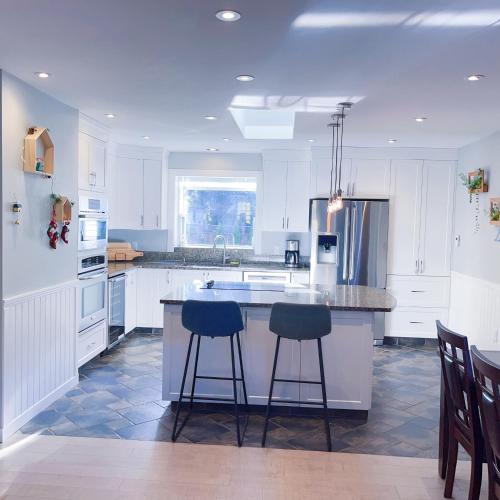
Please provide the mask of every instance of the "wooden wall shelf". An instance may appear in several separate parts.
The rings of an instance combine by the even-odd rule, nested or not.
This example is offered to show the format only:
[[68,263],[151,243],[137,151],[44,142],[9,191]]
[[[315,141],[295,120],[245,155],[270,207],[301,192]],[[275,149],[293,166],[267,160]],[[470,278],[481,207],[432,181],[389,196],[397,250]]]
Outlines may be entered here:
[[475,177],[480,177],[481,181],[481,184],[479,188],[475,189],[469,189],[469,193],[484,193],[488,192],[488,185],[485,181],[485,172],[483,169],[479,169],[468,173],[467,177],[468,177],[469,182]]
[[62,196],[55,202],[53,207],[54,209],[55,217],[57,222],[69,223],[72,218],[72,205],[70,201],[67,197]]
[[[54,146],[47,128],[39,127],[33,127],[29,129],[24,142],[24,171],[50,177],[54,174]],[[39,163],[38,158],[41,158],[43,161]]]
[[[490,224],[497,226],[500,226],[500,198],[490,198],[489,203],[489,220]],[[495,219],[492,218],[495,211]]]

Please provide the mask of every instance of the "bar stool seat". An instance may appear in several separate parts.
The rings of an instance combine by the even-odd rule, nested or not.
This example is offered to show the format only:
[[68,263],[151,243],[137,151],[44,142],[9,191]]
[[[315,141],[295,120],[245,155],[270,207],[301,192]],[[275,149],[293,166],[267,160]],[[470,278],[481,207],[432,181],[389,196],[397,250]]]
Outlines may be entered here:
[[[328,412],[321,338],[331,333],[331,316],[329,308],[324,305],[300,305],[285,303],[275,303],[272,308],[269,327],[270,331],[277,335],[273,366],[262,441],[262,447],[265,447],[272,402],[274,382],[321,385],[322,395],[322,402],[312,401],[295,401],[291,400],[281,401],[274,401],[274,403],[284,404],[315,405],[323,406],[325,429],[328,451],[332,450],[332,444]],[[320,381],[309,381],[276,378],[276,372],[281,338],[298,341],[317,340]]]
[[[239,305],[233,301],[204,301],[188,300],[183,304],[182,313],[182,325],[191,332],[177,407],[172,435],[172,441],[176,441],[191,414],[194,400],[233,403],[236,421],[237,441],[238,446],[242,446],[243,436],[240,427],[239,406],[237,394],[237,383],[241,381],[246,408],[248,404],[244,373],[239,332],[244,329],[243,321]],[[213,338],[218,337],[228,337],[230,341],[232,377],[227,377],[200,375],[197,373],[201,339],[203,337]],[[233,398],[202,397],[195,394],[195,386],[198,379],[233,381]],[[185,397],[184,391],[190,360],[193,340],[197,335],[197,341],[192,385],[190,395]],[[182,401],[188,397],[190,404],[188,413],[177,430]],[[241,377],[236,377],[234,346],[234,337],[236,337]]]

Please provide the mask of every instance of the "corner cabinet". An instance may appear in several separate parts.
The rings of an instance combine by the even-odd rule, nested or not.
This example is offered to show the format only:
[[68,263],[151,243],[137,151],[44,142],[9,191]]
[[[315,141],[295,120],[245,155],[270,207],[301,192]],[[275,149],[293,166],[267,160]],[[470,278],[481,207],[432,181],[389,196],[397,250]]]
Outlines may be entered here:
[[309,232],[309,197],[310,175],[310,161],[265,160],[263,167],[264,172],[263,181],[263,191],[262,230],[266,231],[295,232]]
[[452,216],[456,163],[455,161],[394,160],[391,167],[390,210],[388,260],[388,274],[399,275],[449,276],[450,270],[452,227]]
[[107,185],[107,143],[80,131],[79,136],[79,189],[83,190],[99,192],[105,192]]

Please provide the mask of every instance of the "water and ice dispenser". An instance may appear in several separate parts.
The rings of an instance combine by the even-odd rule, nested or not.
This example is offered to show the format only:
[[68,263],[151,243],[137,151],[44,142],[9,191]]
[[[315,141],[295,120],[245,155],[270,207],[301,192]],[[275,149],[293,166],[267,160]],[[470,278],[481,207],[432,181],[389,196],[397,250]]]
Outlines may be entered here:
[[317,250],[316,254],[317,264],[331,264],[338,265],[338,235],[334,234],[318,234],[317,237]]

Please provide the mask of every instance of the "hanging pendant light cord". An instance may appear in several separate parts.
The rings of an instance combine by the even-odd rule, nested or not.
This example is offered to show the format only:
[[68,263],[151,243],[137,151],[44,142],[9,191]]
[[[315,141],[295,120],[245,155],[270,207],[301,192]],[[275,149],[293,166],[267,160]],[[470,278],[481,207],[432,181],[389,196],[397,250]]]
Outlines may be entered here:
[[[333,123],[332,126],[332,139],[331,160],[330,181],[330,199],[332,196],[334,191],[332,191],[333,185],[332,187],[333,178],[334,162],[335,140],[335,127]],[[337,171],[335,168],[335,191],[336,193],[337,177]]]
[[[336,135],[335,156],[335,164],[336,178],[335,193],[337,193],[340,188],[341,174],[341,172],[338,172],[338,160],[339,138],[339,119],[337,116],[337,123],[335,128],[336,130]],[[337,185],[337,177],[338,179],[338,188]]]
[[344,108],[342,108],[341,122],[340,141],[340,151],[339,172],[339,184],[338,188],[340,191],[341,187],[342,164],[343,160],[343,146],[344,124],[344,120],[345,116],[344,112]]

